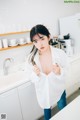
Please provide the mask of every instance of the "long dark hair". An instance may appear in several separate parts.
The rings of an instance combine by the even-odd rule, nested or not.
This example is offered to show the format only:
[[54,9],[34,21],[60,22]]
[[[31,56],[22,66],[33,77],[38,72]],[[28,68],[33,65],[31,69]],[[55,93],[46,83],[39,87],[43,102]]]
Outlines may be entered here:
[[[43,25],[39,24],[35,26],[31,29],[30,34],[30,39],[32,43],[33,41],[33,37],[37,34],[41,34],[47,36],[49,39],[50,35],[49,30]],[[31,54],[29,60],[33,65],[36,64],[34,60],[34,58],[38,50],[33,44],[33,47],[30,53]]]

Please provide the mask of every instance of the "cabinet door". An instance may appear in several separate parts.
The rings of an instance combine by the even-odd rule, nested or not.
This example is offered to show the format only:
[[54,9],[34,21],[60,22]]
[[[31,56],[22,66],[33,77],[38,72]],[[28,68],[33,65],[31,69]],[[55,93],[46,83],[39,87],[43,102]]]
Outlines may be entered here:
[[3,120],[1,119],[6,120],[22,120],[22,116],[20,108],[19,99],[18,98],[17,89],[12,89],[14,90],[11,90],[0,95],[0,120]]
[[68,97],[70,95],[78,89],[80,84],[79,85],[80,81],[80,59],[77,59],[71,62],[70,67],[68,73],[69,75],[67,76],[69,76],[67,80],[66,81],[67,87],[66,92]]
[[72,83],[75,84],[79,82],[80,82],[80,59],[78,59],[74,61],[71,63],[71,75]]
[[43,111],[39,106],[37,102],[36,96],[35,89],[33,84],[29,82],[29,83],[24,84],[19,87],[18,86],[19,96],[21,104],[22,111],[24,120],[35,120],[41,116],[42,116],[43,112]]

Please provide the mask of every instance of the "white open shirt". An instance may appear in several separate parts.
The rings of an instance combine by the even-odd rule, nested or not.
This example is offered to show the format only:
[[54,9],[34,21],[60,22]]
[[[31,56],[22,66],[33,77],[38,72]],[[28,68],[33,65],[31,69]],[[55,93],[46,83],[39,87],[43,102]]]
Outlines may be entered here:
[[36,53],[34,60],[36,64],[40,69],[41,73],[40,72],[40,77],[36,75],[36,74],[33,70],[33,66],[27,62],[26,63],[26,67],[25,65],[27,72],[27,73],[30,77],[30,80],[34,83],[37,97],[38,102],[41,107],[41,108],[45,109],[43,108],[49,108],[58,102],[62,94],[65,89],[65,81],[67,66],[67,60],[68,58],[64,51],[60,49],[52,47],[53,46],[50,46],[51,50],[53,64],[57,64],[56,63],[60,66],[61,70],[61,74],[59,75],[57,75],[53,72],[52,72],[47,75],[43,73],[42,72],[41,66],[39,60],[39,55],[37,51],[37,55]]

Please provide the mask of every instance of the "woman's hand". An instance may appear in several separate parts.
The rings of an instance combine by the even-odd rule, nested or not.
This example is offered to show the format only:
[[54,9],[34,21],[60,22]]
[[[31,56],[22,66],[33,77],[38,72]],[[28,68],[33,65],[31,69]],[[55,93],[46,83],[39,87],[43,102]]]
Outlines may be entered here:
[[40,70],[38,66],[36,64],[35,66],[34,64],[33,69],[37,76],[38,75],[39,77],[40,73]]
[[53,71],[56,75],[60,75],[61,74],[61,70],[60,66],[56,63],[57,64],[53,65]]

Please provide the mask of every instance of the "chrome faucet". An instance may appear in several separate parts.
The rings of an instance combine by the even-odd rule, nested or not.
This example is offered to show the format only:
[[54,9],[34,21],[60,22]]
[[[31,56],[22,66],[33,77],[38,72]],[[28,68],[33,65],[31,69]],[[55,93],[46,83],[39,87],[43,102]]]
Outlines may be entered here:
[[3,71],[4,75],[7,75],[9,71],[10,64],[13,60],[13,58],[6,58],[3,63]]

